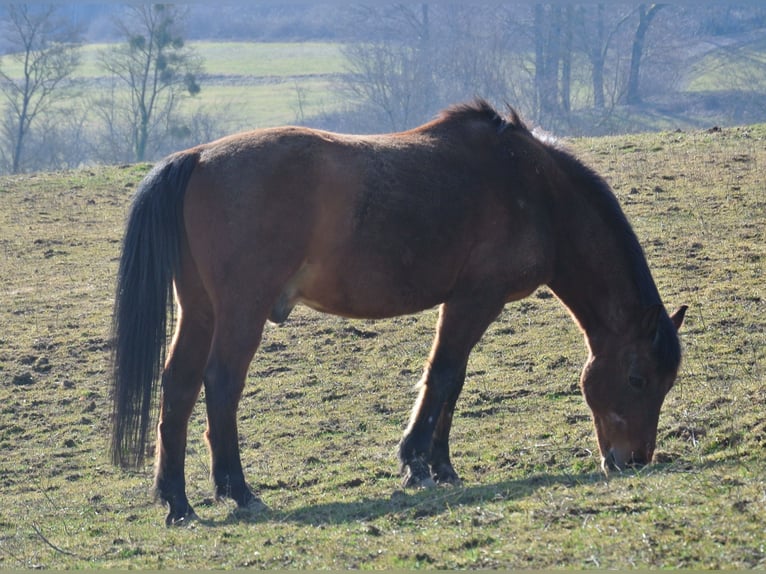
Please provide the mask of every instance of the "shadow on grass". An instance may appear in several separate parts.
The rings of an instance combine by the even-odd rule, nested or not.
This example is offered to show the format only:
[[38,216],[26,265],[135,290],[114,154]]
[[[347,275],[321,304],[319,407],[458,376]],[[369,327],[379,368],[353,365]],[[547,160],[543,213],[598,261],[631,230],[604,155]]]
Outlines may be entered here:
[[604,474],[592,472],[576,474],[536,474],[520,479],[508,480],[486,485],[467,486],[444,486],[432,489],[405,491],[397,488],[389,497],[366,498],[350,502],[334,502],[306,506],[288,511],[270,510],[251,511],[246,509],[236,509],[222,522],[200,521],[205,527],[236,523],[289,522],[318,526],[373,520],[382,516],[399,515],[403,518],[419,518],[431,515],[437,515],[454,508],[492,502],[522,499],[534,493],[537,489],[556,485],[573,486],[596,483],[604,480]]

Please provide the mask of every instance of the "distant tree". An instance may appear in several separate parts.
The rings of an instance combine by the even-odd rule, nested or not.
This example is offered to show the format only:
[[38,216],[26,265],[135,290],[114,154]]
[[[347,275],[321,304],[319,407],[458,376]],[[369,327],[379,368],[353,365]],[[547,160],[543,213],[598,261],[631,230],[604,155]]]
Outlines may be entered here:
[[634,35],[632,46],[630,67],[625,100],[627,104],[637,104],[641,102],[640,85],[640,68],[644,50],[645,39],[651,23],[657,13],[664,5],[662,4],[652,4],[648,7],[644,4],[640,4],[638,10],[639,22]]
[[[559,130],[566,127],[575,104],[573,85],[584,87],[586,81],[590,88],[587,100],[595,110],[599,122],[608,118],[618,103],[639,103],[641,70],[650,45],[647,40],[650,25],[663,5],[656,4],[633,7],[620,5],[607,6],[603,3],[574,5],[553,3],[537,3],[532,6],[531,37],[534,42],[533,60],[530,67],[534,70],[535,103],[533,116],[543,127]],[[628,24],[637,18],[638,22],[633,30]],[[671,39],[663,37],[659,41],[670,45]],[[666,57],[663,61],[672,66],[676,64]],[[672,72],[668,70],[663,72],[667,76]]]
[[70,21],[59,16],[57,7],[53,5],[7,5],[6,40],[10,54],[4,57],[14,63],[14,72],[0,70],[0,89],[6,101],[5,115],[2,119],[3,155],[8,168],[11,172],[16,173],[23,169],[25,146],[34,123],[48,112],[58,99],[66,79],[70,77],[79,63],[79,33]]
[[572,76],[573,54],[573,38],[575,22],[575,16],[574,7],[569,3],[565,9],[563,24],[563,47],[561,56],[562,60],[561,89],[561,104],[563,113],[569,115],[571,111],[571,92]]
[[343,51],[348,62],[349,72],[344,80],[344,90],[352,99],[369,108],[371,112],[385,118],[385,129],[396,130],[410,127],[420,120],[433,107],[435,62],[431,48],[432,42],[428,4],[413,6],[403,4],[381,9],[366,7],[359,7],[354,18],[360,34],[364,34],[376,29],[385,32],[377,38],[368,38],[346,45]]
[[181,133],[188,128],[175,122],[178,104],[184,95],[196,95],[200,90],[197,78],[201,70],[201,59],[193,50],[186,46],[180,30],[184,15],[179,7],[164,4],[144,5],[137,4],[128,6],[126,15],[118,20],[117,25],[124,43],[101,54],[101,62],[105,70],[111,74],[122,87],[111,92],[114,101],[107,100],[105,114],[129,133],[133,161],[143,161],[149,157],[152,140],[157,148],[162,137]]
[[610,113],[605,107],[613,108],[617,104],[618,95],[625,91],[620,72],[620,63],[623,59],[620,48],[626,41],[620,42],[622,32],[627,28],[626,24],[633,16],[634,10],[627,6],[612,6],[606,10],[604,3],[600,2],[595,5],[580,6],[579,25],[579,47],[586,54],[589,64],[593,107],[605,115]]
[[[401,129],[426,120],[444,106],[479,95],[497,104],[508,102],[541,127],[562,134],[594,134],[626,129],[636,110],[624,110],[623,105],[648,100],[655,106],[682,105],[677,93],[691,70],[690,65],[714,47],[699,34],[703,28],[717,30],[718,22],[708,7],[652,3],[562,2],[534,0],[512,3],[469,3],[465,6],[432,2],[366,5],[346,11],[355,16],[344,37],[349,71],[342,79],[347,109],[328,118],[323,127],[336,128],[332,121],[354,129]],[[742,107],[753,108],[762,86],[761,68],[753,62],[744,66],[734,65],[726,72],[743,76],[739,83],[750,82],[751,93]],[[756,30],[766,9],[751,7],[726,12],[728,29]],[[747,55],[732,49],[751,38],[756,45],[763,38],[753,32],[738,39],[723,37],[715,42],[730,47],[731,58]]]
[[736,124],[760,122],[764,121],[764,110],[766,110],[766,63],[762,56],[761,46],[763,41],[763,35],[743,35],[738,40],[719,47],[716,52],[719,80],[722,87],[721,93],[708,95],[708,105],[718,110],[725,120]]
[[583,51],[581,37],[584,31],[586,13],[583,7],[577,7],[571,4],[551,3],[536,3],[532,8],[532,38],[534,42],[534,60],[529,64],[534,71],[534,118],[547,128],[560,128],[562,124],[567,122],[572,111],[574,98],[573,87],[584,74],[577,68],[581,60],[576,52]]
[[497,102],[512,102],[519,106],[518,89],[514,89],[511,72],[515,72],[510,60],[511,48],[507,26],[507,11],[490,4],[467,3],[463,5],[451,5],[445,10],[439,11],[433,27],[440,66],[437,82],[440,106],[478,96]]
[[[586,49],[589,59],[591,67],[591,82],[593,94],[593,104],[596,109],[603,109],[605,104],[604,89],[604,71],[606,56],[608,45],[605,34],[604,13],[604,3],[598,3],[595,8],[595,13],[592,19],[593,31],[589,36],[583,35],[587,45]],[[581,18],[585,27],[586,25],[585,8],[581,8],[583,14]]]
[[560,72],[562,52],[561,48],[562,32],[562,8],[560,4],[544,5],[539,3],[534,6],[535,70],[535,83],[537,120],[544,125],[550,125],[551,118],[557,116],[561,110],[560,91]]
[[355,40],[346,44],[344,50],[348,65],[348,73],[341,79],[343,96],[359,110],[357,126],[347,126],[355,130],[397,130],[412,127],[433,118],[435,113],[447,105],[480,96],[496,102],[507,101],[513,88],[511,84],[508,45],[501,12],[497,7],[476,5],[461,6],[421,3],[356,8],[352,15],[350,28],[356,33]]

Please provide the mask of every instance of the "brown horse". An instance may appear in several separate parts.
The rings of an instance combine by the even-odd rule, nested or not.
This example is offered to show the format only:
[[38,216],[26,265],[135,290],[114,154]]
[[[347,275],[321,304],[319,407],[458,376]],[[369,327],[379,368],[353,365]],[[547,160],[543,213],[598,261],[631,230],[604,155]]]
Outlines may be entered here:
[[[512,110],[505,119],[483,100],[449,109],[433,122],[403,133],[363,136],[343,135],[297,127],[264,129],[229,137],[169,156],[148,174],[136,194],[127,225],[120,264],[115,309],[114,403],[113,458],[118,465],[138,465],[144,455],[156,381],[162,380],[154,483],[159,498],[169,505],[168,525],[195,516],[185,493],[184,463],[188,420],[204,383],[212,474],[216,496],[233,498],[240,507],[259,503],[243,476],[238,445],[237,410],[247,372],[267,320],[283,322],[298,302],[327,313],[356,318],[381,318],[413,313],[440,304],[436,337],[422,377],[419,396],[398,450],[405,486],[459,482],[450,460],[448,441],[455,405],[463,385],[469,353],[506,303],[525,297],[546,283],[571,313],[584,332],[590,353],[580,381],[592,413],[604,470],[647,464],[652,459],[661,404],[675,380],[680,361],[678,334],[686,307],[667,315],[634,232],[605,181],[565,151],[535,138]],[[167,315],[175,292],[179,319],[166,361],[164,355]]]

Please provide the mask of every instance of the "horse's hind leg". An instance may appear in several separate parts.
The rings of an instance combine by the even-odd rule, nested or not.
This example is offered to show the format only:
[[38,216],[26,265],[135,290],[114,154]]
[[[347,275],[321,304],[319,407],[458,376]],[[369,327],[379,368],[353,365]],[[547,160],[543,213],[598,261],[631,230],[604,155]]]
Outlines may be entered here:
[[239,507],[261,505],[259,499],[255,496],[245,480],[240,458],[237,422],[237,409],[244,386],[249,365],[260,342],[267,311],[249,312],[241,308],[218,316],[210,355],[204,378],[208,426],[206,434],[211,456],[211,472],[217,498],[227,497],[233,499]]
[[202,385],[202,377],[209,349],[212,331],[212,322],[203,309],[197,308],[195,313],[182,311],[175,337],[162,378],[162,391],[155,464],[155,491],[158,497],[170,506],[166,521],[167,525],[179,524],[195,516],[185,493],[185,475],[184,464],[187,436],[188,422]]
[[452,301],[442,305],[434,344],[421,381],[421,390],[399,448],[399,455],[405,486],[428,486],[438,482],[460,482],[452,466],[449,457],[448,437],[455,405],[463,386],[469,354],[488,326],[497,316],[502,308],[502,302],[492,305],[478,305],[473,301]]

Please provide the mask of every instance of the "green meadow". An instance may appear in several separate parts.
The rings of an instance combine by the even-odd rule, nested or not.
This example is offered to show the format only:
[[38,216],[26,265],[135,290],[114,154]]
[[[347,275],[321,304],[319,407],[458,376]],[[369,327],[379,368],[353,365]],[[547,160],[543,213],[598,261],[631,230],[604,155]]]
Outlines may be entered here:
[[[202,58],[201,90],[199,94],[181,101],[181,110],[187,113],[203,110],[225,124],[225,132],[293,123],[302,119],[333,110],[337,107],[337,97],[334,91],[334,79],[347,71],[340,44],[317,42],[286,43],[226,42],[190,42],[189,46]],[[105,77],[100,62],[101,54],[111,47],[107,44],[88,44],[81,48],[81,62],[74,75],[66,94],[73,97],[95,96],[93,83]],[[0,60],[3,71],[12,77],[21,77],[22,68],[8,56]]]
[[270,509],[252,514],[213,499],[204,434],[204,404],[200,400],[191,424],[187,463],[188,495],[201,519],[188,528],[164,528],[164,510],[151,500],[152,465],[128,473],[108,463],[110,325],[117,257],[130,196],[150,166],[97,167],[65,172],[0,177],[0,485],[0,568],[425,568],[766,568],[766,333],[763,266],[766,253],[766,125],[719,130],[675,132],[569,141],[567,145],[608,179],[638,233],[666,306],[690,305],[682,335],[685,356],[678,381],[662,408],[655,464],[607,478],[601,473],[592,424],[577,383],[586,352],[582,337],[568,315],[545,288],[504,310],[474,351],[454,424],[452,457],[465,485],[407,492],[400,487],[395,450],[416,394],[414,387],[430,346],[437,310],[385,321],[349,321],[299,308],[284,326],[270,326],[252,365],[240,411],[241,444],[246,475]]
[[[255,42],[218,42],[200,41],[187,43],[202,59],[205,73],[228,76],[308,76],[322,74],[343,73],[344,63],[339,44],[316,42],[275,42],[271,43]],[[97,78],[105,75],[100,63],[100,55],[111,48],[111,44],[86,44],[81,49],[81,63],[76,72],[76,77],[86,79]],[[8,60],[8,69],[11,76],[18,75],[17,66],[13,66]]]

